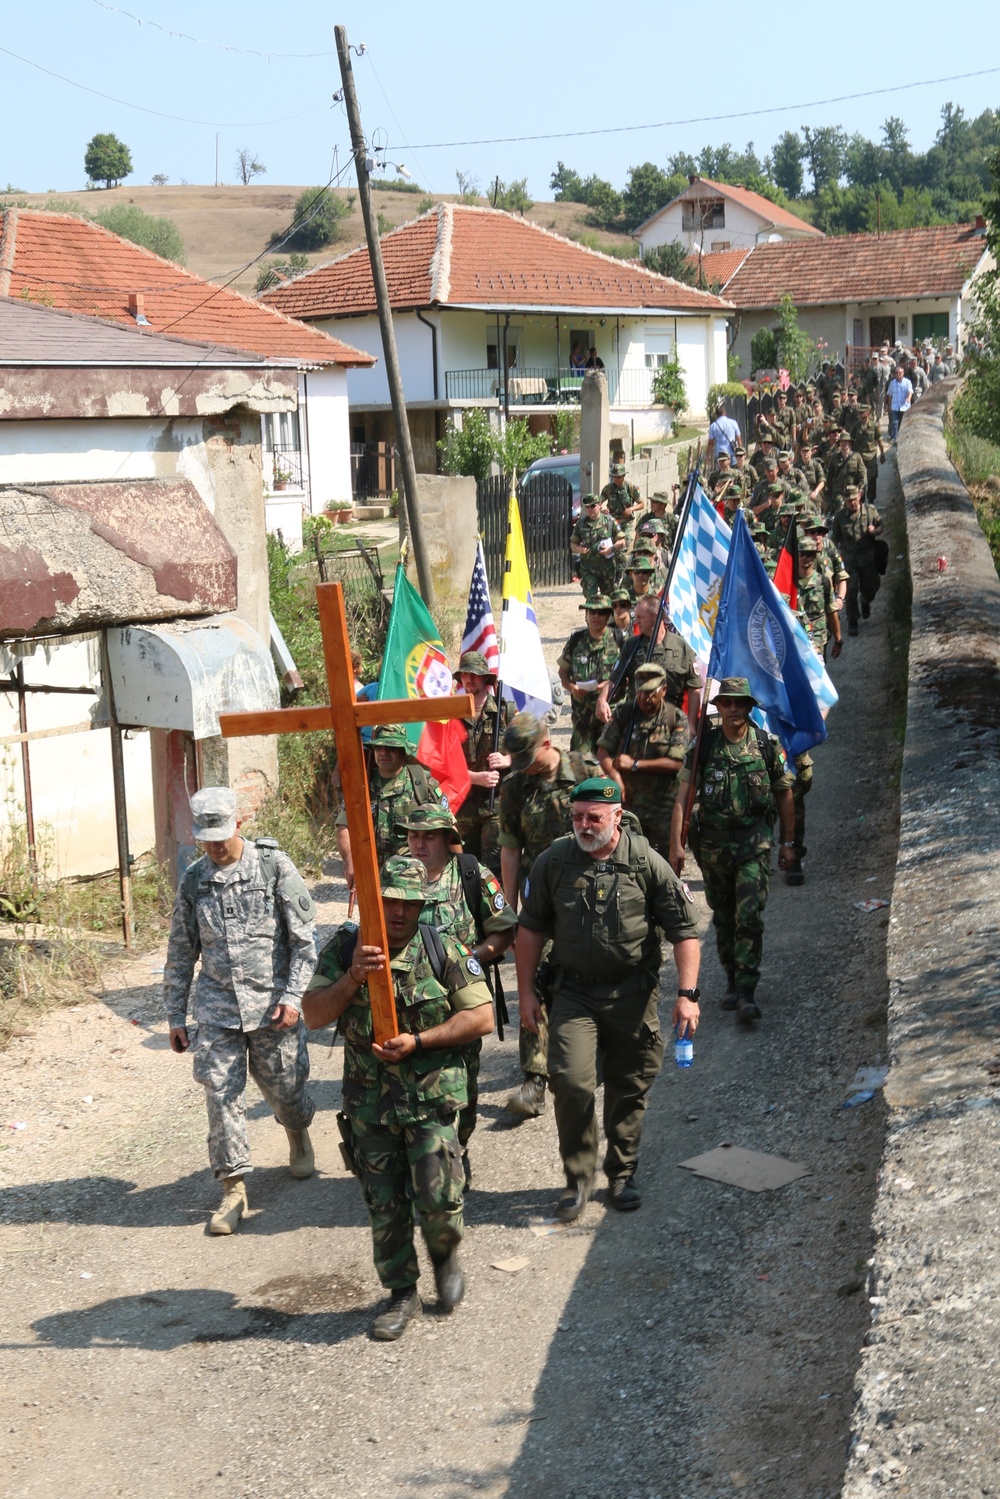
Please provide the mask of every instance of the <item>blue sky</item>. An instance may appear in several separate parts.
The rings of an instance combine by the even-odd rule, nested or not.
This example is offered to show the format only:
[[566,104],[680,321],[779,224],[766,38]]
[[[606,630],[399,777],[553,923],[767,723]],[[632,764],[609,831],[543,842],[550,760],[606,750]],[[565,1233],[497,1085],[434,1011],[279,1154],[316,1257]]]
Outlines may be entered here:
[[[831,123],[875,137],[887,114],[906,120],[913,149],[924,150],[934,138],[941,104],[950,98],[971,116],[1000,104],[1000,55],[995,0],[953,0],[943,25],[941,4],[918,0],[895,10],[804,6],[795,17],[756,19],[744,5],[650,7],[635,15],[593,0],[567,5],[420,4],[253,0],[122,0],[116,10],[93,0],[44,0],[39,4],[6,8],[0,46],[104,94],[205,124],[180,123],[92,96],[1,53],[6,118],[21,127],[5,134],[0,160],[0,182],[31,192],[82,188],[85,143],[97,131],[113,131],[131,147],[137,184],[162,171],[173,181],[213,182],[216,127],[220,138],[220,181],[235,182],[235,149],[248,145],[268,167],[266,183],[311,184],[328,180],[335,145],[343,162],[349,138],[343,110],[329,101],[340,82],[333,37],[335,22],[370,50],[354,67],[364,124],[428,191],[454,192],[456,168],[487,181],[527,177],[530,194],[545,199],[556,160],[623,185],[629,165],[712,144],[753,142],[761,156],[783,130]],[[817,100],[993,67],[989,76],[761,116],[562,139],[433,148],[431,143],[590,130],[717,115]],[[232,47],[327,56],[265,59],[171,37],[120,12]]]

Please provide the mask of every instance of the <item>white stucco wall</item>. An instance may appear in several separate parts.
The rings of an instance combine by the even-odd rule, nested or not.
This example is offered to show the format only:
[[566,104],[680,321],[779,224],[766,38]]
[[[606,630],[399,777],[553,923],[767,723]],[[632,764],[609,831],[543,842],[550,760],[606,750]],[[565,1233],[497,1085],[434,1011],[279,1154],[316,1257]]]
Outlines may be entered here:
[[[352,368],[346,371],[348,400],[351,406],[389,405],[390,398],[378,318],[373,314],[368,317],[318,320],[315,326],[376,357],[377,363],[367,369]],[[433,399],[433,374],[430,331],[411,312],[394,315],[394,332],[405,394],[408,401],[429,401]]]
[[51,484],[105,480],[121,481],[180,476],[191,482],[212,514],[215,509],[215,487],[204,450],[204,422],[200,419],[144,420],[14,421],[0,423],[0,484]]
[[[865,346],[869,341],[871,317],[895,317],[897,337],[905,343],[913,342],[913,316],[922,313],[947,312],[949,316],[949,338],[954,343],[960,327],[960,297],[937,299],[905,299],[875,303],[858,303],[800,307],[798,311],[799,325],[813,341],[826,343],[820,357],[830,359],[843,358],[848,343],[854,343],[854,319],[861,319]],[[740,378],[748,378],[752,373],[750,352],[753,335],[761,328],[773,327],[777,313],[774,309],[767,311],[754,310],[740,313],[735,352],[741,357]],[[906,318],[906,332],[900,332],[900,318]]]
[[309,473],[310,506],[312,513],[319,513],[332,501],[351,499],[350,431],[349,416],[348,370],[335,366],[303,373],[300,379],[300,436]]
[[[797,237],[789,233],[781,233],[766,225],[763,217],[738,204],[725,200],[725,227],[691,231],[682,229],[682,205],[679,201],[660,214],[639,237],[643,251],[668,243],[679,242],[689,249],[703,248],[704,253],[710,253],[717,242],[727,242],[731,249],[747,248],[765,240]],[[700,196],[709,197],[706,189]]]

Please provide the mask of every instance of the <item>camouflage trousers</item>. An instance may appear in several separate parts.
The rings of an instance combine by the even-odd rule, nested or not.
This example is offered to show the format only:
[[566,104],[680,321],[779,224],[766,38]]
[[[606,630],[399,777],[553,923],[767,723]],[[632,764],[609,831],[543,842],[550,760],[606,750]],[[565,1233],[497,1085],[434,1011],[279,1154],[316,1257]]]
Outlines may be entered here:
[[857,623],[860,617],[859,596],[870,604],[878,592],[881,585],[881,577],[874,562],[860,567],[848,567],[848,578],[845,605],[845,610],[849,623]]
[[531,1074],[544,1078],[548,1078],[549,1016],[544,1006],[539,1020],[537,1033],[533,1033],[521,1024],[519,1030],[519,1059],[522,1072],[526,1075]]
[[596,745],[605,726],[598,721],[596,714],[598,693],[588,693],[582,701],[572,699],[572,733],[569,750],[596,756]]
[[804,844],[806,820],[805,809],[805,798],[811,789],[813,781],[814,769],[813,761],[810,753],[806,752],[795,759],[795,779],[792,788],[795,817],[794,839],[795,843],[794,856],[798,861],[804,857],[807,851]]
[[500,879],[501,868],[499,838],[499,789],[498,785],[492,814],[488,812],[486,806],[473,803],[468,797],[456,817],[459,833],[462,840],[464,852],[472,854]]
[[464,1235],[463,1200],[464,1175],[454,1114],[445,1119],[398,1126],[371,1124],[352,1119],[356,1160],[372,1231],[374,1264],[383,1286],[390,1291],[414,1286],[420,1276],[414,1240],[415,1216],[418,1220],[431,1261],[443,1261]]
[[621,565],[613,559],[607,562],[595,563],[590,557],[576,558],[580,571],[580,579],[584,600],[599,594],[609,594],[617,585],[619,579],[623,574]]
[[768,894],[771,858],[770,849],[749,853],[745,858],[735,857],[730,849],[707,847],[703,837],[698,855],[707,903],[712,911],[719,959],[724,971],[733,973],[737,987],[753,993],[759,981],[764,929],[763,916]]
[[309,1126],[316,1108],[305,1087],[310,1073],[305,1028],[301,1020],[294,1029],[278,1031],[268,1028],[246,1031],[198,1023],[193,1043],[193,1076],[205,1089],[209,1123],[208,1148],[210,1164],[217,1179],[249,1173],[252,1169],[247,1129],[245,1094],[248,1070],[278,1122],[287,1129],[302,1130]]
[[603,1072],[605,1150],[603,1168],[609,1180],[630,1176],[636,1169],[646,1097],[662,1066],[664,1047],[656,1006],[657,989],[624,999],[596,999],[567,978],[561,985],[551,1011],[550,1064],[560,1150],[567,1178],[592,1177],[596,1168],[599,1140],[595,1095],[599,1064]]
[[482,1041],[478,1040],[463,1048],[462,1054],[466,1064],[467,1080],[467,1103],[458,1113],[457,1131],[459,1142],[463,1152],[467,1150],[470,1139],[476,1128],[479,1091],[478,1083],[481,1061]]

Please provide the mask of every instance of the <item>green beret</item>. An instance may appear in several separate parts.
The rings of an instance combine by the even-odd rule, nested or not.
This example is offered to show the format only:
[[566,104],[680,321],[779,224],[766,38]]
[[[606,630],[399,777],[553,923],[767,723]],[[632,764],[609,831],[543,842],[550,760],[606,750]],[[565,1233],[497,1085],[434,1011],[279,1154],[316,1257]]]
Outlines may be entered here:
[[605,803],[611,805],[620,805],[622,801],[621,789],[614,781],[606,777],[594,776],[579,782],[570,793],[569,802],[586,801]]

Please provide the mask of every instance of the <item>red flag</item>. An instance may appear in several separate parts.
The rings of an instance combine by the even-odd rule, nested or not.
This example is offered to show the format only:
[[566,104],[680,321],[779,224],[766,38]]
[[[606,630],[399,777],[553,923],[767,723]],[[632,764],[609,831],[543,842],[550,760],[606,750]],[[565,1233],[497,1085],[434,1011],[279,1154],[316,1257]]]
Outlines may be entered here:
[[434,776],[447,799],[451,812],[456,813],[466,798],[472,784],[463,748],[467,738],[467,729],[461,718],[444,721],[429,721],[425,723],[416,752],[417,758]]
[[799,573],[798,555],[797,520],[793,517],[789,523],[782,547],[778,554],[773,580],[776,590],[787,600],[790,611],[796,611],[798,599],[797,587]]

